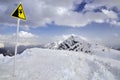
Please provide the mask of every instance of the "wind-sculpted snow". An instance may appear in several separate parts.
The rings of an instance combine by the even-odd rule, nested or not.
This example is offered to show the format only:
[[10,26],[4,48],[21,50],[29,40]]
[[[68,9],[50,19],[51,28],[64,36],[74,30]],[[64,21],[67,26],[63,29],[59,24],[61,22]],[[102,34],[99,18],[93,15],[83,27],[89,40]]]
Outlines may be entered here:
[[[54,50],[44,49],[34,48],[32,49],[28,49],[21,54],[22,55],[17,55],[16,62],[17,66],[16,67],[16,80],[120,80],[120,52],[113,50],[108,51],[104,52],[97,50],[96,50],[95,54],[89,55],[91,54],[84,54],[81,52],[66,51],[62,50]],[[3,59],[5,60],[0,62],[0,80],[12,80],[13,78],[12,74],[13,72],[13,62],[14,58],[4,57],[6,58],[1,57],[0,61],[1,60]]]

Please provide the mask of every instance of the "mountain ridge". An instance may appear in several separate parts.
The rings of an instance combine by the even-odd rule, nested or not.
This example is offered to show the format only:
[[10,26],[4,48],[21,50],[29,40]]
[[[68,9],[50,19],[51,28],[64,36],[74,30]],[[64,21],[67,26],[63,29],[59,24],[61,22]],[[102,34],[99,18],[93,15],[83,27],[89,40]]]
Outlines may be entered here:
[[94,43],[84,39],[79,36],[73,35],[72,35],[70,36],[64,40],[59,42],[53,42],[46,45],[45,48],[51,49],[66,50],[71,51],[82,52],[89,53],[93,53],[94,49],[94,48],[98,48],[102,50],[100,51],[106,51],[104,50],[108,48],[97,43]]

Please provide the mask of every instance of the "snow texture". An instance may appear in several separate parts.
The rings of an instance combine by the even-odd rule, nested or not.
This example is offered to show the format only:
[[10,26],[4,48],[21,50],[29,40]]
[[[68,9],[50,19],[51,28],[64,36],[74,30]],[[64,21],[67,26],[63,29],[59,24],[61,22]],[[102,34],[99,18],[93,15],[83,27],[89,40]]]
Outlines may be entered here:
[[[22,55],[17,55],[16,60],[16,65],[17,63],[16,70],[16,79],[14,80],[120,80],[120,52],[111,49],[107,51],[104,51],[104,52],[98,49],[95,50],[94,54],[90,55],[91,54],[84,54],[83,52],[79,52],[59,50],[42,49],[36,48],[31,48],[33,49],[28,49],[21,54]],[[10,58],[11,57],[3,57],[1,54],[0,57],[0,80],[13,80],[13,63],[14,57]]]

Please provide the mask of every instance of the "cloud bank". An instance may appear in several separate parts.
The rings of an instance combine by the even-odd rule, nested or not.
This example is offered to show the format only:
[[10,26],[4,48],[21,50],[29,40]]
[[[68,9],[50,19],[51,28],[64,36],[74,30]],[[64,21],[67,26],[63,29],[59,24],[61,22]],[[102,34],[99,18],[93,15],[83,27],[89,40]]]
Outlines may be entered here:
[[[20,31],[18,35],[19,39],[18,41],[19,45],[25,45],[23,46],[32,45],[37,45],[41,44],[40,41],[39,37],[31,33],[23,31]],[[16,34],[14,33],[11,35],[0,35],[0,43],[3,44],[7,44],[7,46],[11,46],[16,44]]]
[[120,1],[118,0],[106,0],[108,1],[100,0],[16,0],[1,0],[0,3],[0,12],[1,10],[0,17],[0,22],[1,24],[15,26],[17,20],[11,17],[10,16],[11,12],[12,12],[20,1],[23,3],[23,7],[24,7],[27,18],[27,21],[25,22],[22,21],[21,24],[26,27],[26,26],[35,27],[39,27],[44,26],[48,23],[52,23],[53,21],[56,25],[60,25],[74,27],[83,27],[93,22],[100,23],[108,23],[114,25],[120,26]]

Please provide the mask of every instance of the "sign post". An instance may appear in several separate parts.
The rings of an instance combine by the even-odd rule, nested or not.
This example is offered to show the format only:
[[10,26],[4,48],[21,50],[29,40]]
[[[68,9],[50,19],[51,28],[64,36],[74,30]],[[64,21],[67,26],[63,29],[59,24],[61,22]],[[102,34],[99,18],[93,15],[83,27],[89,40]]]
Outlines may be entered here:
[[18,40],[19,36],[18,38],[20,24],[20,18],[22,20],[26,20],[26,18],[23,7],[22,8],[22,3],[20,1],[20,3],[16,9],[12,12],[11,16],[17,18],[18,18],[17,23],[16,37],[16,43],[15,48],[14,59],[14,63],[13,76],[14,77],[13,80],[16,80],[16,58],[18,45]]

